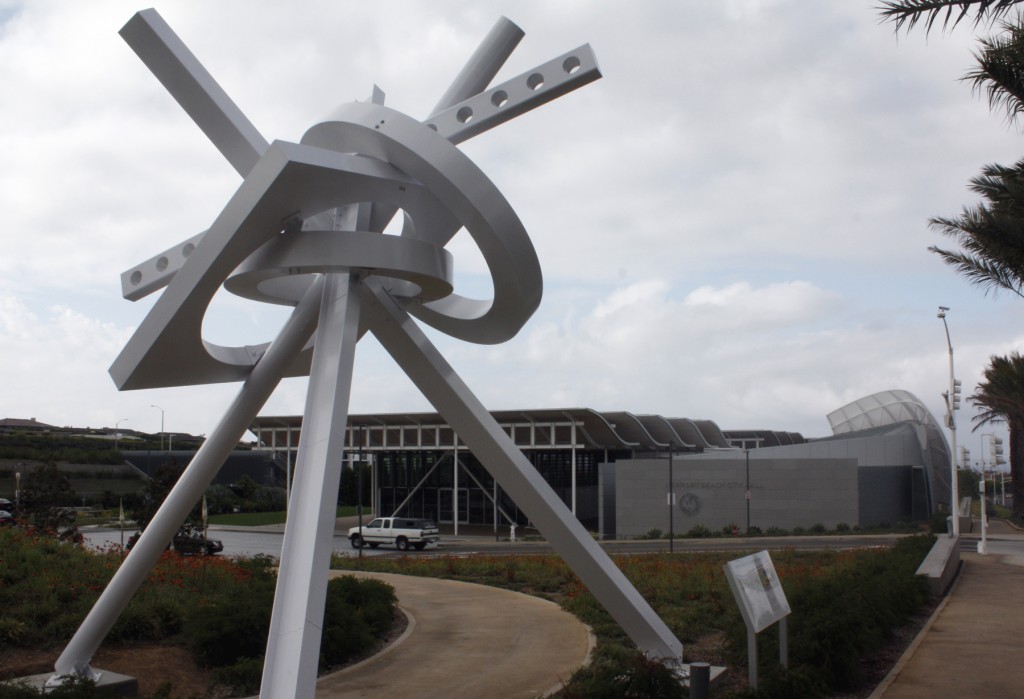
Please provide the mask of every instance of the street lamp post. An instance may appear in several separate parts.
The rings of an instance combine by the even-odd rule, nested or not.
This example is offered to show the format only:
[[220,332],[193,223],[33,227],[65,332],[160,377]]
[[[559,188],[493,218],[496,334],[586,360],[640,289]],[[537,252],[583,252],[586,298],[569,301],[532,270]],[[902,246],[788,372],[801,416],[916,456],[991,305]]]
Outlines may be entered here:
[[127,418],[118,420],[115,424],[115,451],[118,451],[119,441],[119,426],[122,422],[127,421]]
[[164,448],[164,421],[165,413],[164,409],[159,406],[155,405],[151,405],[150,407],[158,409],[161,413],[161,428],[160,432],[161,436],[161,450],[165,449]]
[[669,549],[670,553],[674,552],[674,520],[675,498],[673,483],[673,451],[674,445],[672,441],[669,442],[669,490],[668,494],[669,518]]
[[946,403],[946,423],[950,432],[951,444],[951,476],[950,489],[953,535],[958,537],[960,533],[959,518],[959,505],[956,434],[956,411],[959,406],[959,400],[960,382],[955,379],[953,352],[946,316],[949,307],[940,306],[937,315],[943,322],[947,340],[949,363],[949,390],[942,394]]

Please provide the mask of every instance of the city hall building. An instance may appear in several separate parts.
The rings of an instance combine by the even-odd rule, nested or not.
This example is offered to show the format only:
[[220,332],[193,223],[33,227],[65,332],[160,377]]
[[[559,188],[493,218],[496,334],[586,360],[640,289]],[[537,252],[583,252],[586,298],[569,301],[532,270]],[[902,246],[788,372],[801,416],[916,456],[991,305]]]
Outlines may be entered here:
[[[716,531],[728,526],[770,528],[861,526],[923,519],[949,500],[950,453],[941,428],[920,401],[907,391],[886,391],[859,400],[827,415],[834,434],[811,440],[796,433],[764,430],[722,430],[712,421],[575,408],[491,412],[492,416],[581,523],[602,538],[631,538],[656,530],[684,533],[699,525]],[[370,463],[374,513],[426,517],[443,524],[488,526],[506,532],[509,526],[530,527],[531,521],[437,413],[350,415],[344,468],[355,462]],[[302,431],[302,416],[260,416],[251,425],[260,449],[269,452],[286,482],[294,466]]]

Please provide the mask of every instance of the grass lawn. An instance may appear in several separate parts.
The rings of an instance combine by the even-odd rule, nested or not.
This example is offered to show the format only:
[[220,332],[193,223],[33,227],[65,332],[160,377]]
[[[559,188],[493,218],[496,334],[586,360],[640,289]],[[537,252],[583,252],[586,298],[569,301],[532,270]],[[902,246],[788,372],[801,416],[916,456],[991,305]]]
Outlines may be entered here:
[[[213,515],[209,517],[209,524],[235,526],[259,526],[284,523],[286,519],[286,511],[277,512],[245,513]],[[357,514],[355,506],[338,506],[336,517],[353,516]],[[364,515],[369,513],[368,509],[364,506]]]

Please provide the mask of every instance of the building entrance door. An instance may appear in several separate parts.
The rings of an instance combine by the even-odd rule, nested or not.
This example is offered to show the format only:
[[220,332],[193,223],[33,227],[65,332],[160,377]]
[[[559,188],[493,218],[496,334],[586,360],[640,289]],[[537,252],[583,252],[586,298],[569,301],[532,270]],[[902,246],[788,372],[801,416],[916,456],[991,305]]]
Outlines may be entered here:
[[[452,488],[440,488],[438,491],[438,501],[439,523],[454,523],[454,501]],[[463,488],[459,488],[457,492],[458,502],[458,523],[468,523],[469,519],[469,506],[468,489]]]

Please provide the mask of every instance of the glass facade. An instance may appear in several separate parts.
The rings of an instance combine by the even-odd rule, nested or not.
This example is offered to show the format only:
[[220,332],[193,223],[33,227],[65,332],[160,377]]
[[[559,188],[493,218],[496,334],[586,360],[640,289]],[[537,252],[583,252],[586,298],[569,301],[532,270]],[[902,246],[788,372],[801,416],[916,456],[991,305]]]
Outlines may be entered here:
[[[530,526],[529,519],[502,490],[491,475],[467,449],[459,449],[458,454],[459,469],[456,474],[454,451],[374,451],[374,463],[380,512],[394,513],[401,507],[401,514],[432,519],[440,523],[453,523],[457,515],[459,524]],[[575,453],[577,518],[588,528],[597,529],[597,479],[598,465],[604,458],[604,451],[577,449]],[[526,455],[540,474],[568,507],[572,507],[572,449],[526,451]]]
[[[429,518],[442,523],[528,527],[532,523],[437,413],[350,415],[346,431],[346,461],[371,462],[376,513]],[[600,527],[598,465],[641,455],[729,448],[723,432],[713,422],[616,412],[600,412],[582,408],[517,411],[492,411],[491,416],[570,510],[574,509],[578,520],[593,532]],[[301,416],[260,416],[249,429],[257,436],[258,448],[275,452],[291,467],[296,460],[302,423]]]

